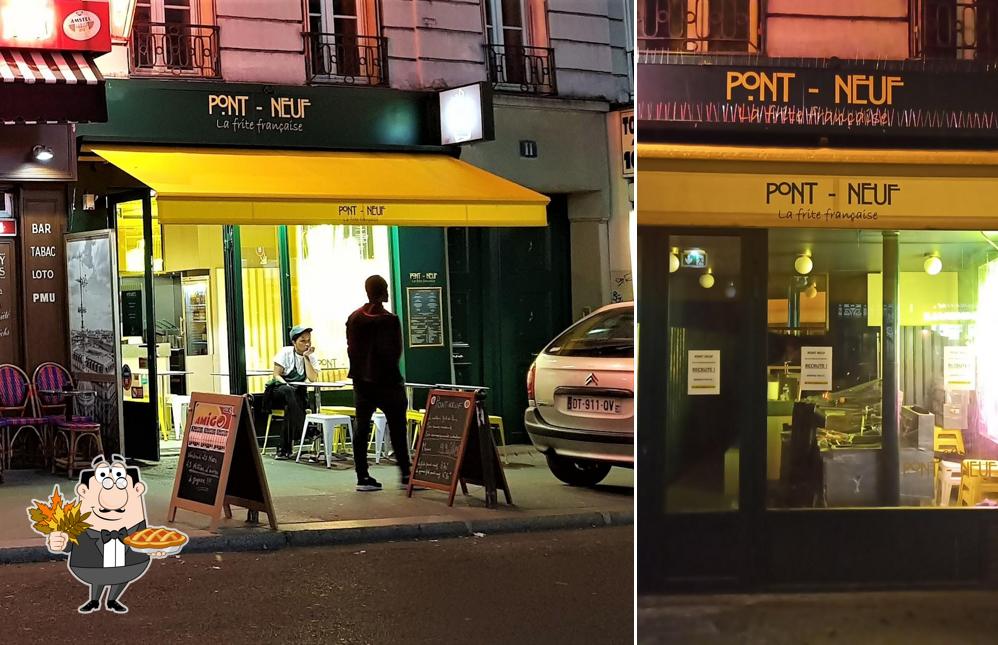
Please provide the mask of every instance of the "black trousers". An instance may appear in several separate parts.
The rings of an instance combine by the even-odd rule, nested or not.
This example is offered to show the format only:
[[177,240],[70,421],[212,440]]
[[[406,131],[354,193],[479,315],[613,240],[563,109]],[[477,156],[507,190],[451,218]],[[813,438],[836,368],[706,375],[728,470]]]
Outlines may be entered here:
[[276,382],[268,385],[264,395],[272,409],[284,409],[284,415],[279,453],[291,455],[295,437],[300,436],[304,423],[307,406],[305,388],[292,386],[285,383]]
[[410,470],[410,464],[406,433],[406,413],[408,406],[405,390],[403,384],[378,384],[354,380],[353,384],[355,399],[356,423],[353,434],[353,451],[358,481],[368,476],[367,448],[370,437],[372,416],[376,408],[380,408],[386,417],[389,434],[397,463],[403,477],[408,477]]

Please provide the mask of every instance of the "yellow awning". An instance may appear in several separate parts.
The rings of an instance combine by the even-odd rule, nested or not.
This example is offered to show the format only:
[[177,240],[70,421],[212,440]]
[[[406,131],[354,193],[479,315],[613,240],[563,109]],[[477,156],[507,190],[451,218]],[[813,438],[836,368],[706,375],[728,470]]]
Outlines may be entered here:
[[157,191],[161,224],[362,224],[408,226],[546,226],[547,197],[464,162],[444,155],[396,153],[232,150],[102,146],[92,146],[91,151]]
[[867,229],[910,229],[995,230],[998,224],[998,152],[986,151],[885,150],[810,148],[777,148],[675,144],[639,144],[638,225],[777,228],[784,227]]

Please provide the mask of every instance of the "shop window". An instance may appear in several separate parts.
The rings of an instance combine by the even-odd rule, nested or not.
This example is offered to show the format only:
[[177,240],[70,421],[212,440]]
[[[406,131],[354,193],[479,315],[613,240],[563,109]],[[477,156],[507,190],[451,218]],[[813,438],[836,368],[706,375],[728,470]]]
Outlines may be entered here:
[[[122,275],[133,276],[145,274],[145,243],[143,232],[142,201],[132,201],[119,204],[116,210],[116,229],[118,252],[118,263],[119,271]],[[153,234],[153,271],[158,273],[163,271],[163,253],[162,230],[158,218],[158,201],[153,197],[152,204],[153,222],[152,226]]]
[[998,350],[998,247],[981,232],[906,231],[900,233],[782,230],[770,232],[767,434],[766,438],[768,501],[772,508],[998,505],[998,451],[998,369],[986,358]]
[[554,55],[550,45],[546,6],[543,0],[484,0],[484,11],[487,59],[491,83],[498,89],[540,94],[556,94]]
[[292,305],[294,322],[313,327],[313,338],[324,380],[339,380],[345,378],[349,364],[346,345],[345,324],[349,314],[368,301],[363,284],[370,275],[379,274],[387,279],[391,290],[391,257],[388,226],[347,226],[319,225],[289,227]]
[[759,0],[639,0],[637,25],[638,33],[638,46],[641,51],[664,51],[688,53],[759,53]]
[[377,3],[373,0],[308,0],[308,22],[306,34],[309,79],[314,82],[373,85],[383,85],[388,83],[387,40],[381,36]]
[[916,56],[931,59],[951,59],[993,61],[998,57],[998,0],[920,0],[917,4],[917,11],[913,12],[913,40]]
[[280,256],[277,226],[240,226],[240,240],[242,268],[243,308],[246,366],[248,374],[247,387],[249,392],[263,392],[269,376],[257,375],[262,371],[272,371],[273,358],[282,347],[290,344],[285,335],[281,294],[281,279]]
[[220,74],[218,27],[214,25],[210,3],[205,0],[140,0],[136,6],[130,50],[131,72],[136,75],[164,74],[210,78],[217,78]]

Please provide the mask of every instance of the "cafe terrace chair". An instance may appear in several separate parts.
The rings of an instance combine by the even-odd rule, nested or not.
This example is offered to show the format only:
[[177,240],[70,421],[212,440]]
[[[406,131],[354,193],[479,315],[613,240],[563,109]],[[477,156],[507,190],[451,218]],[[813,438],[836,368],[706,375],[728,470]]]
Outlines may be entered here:
[[[68,402],[66,397],[58,394],[45,393],[46,391],[74,389],[75,385],[71,375],[66,368],[56,362],[44,362],[35,369],[32,378],[33,390],[37,416],[45,418],[44,434],[46,465],[51,457],[53,430],[58,424],[66,422],[66,409]],[[74,414],[72,421],[80,423],[93,423],[93,419],[88,416]]]
[[968,459],[962,462],[962,479],[959,502],[959,506],[977,506],[986,496],[993,500],[998,500],[998,460]]
[[332,449],[334,442],[335,432],[338,426],[345,426],[348,434],[352,437],[352,429],[353,423],[351,417],[343,415],[316,413],[306,415],[296,458],[296,462],[300,462],[302,450],[305,444],[309,425],[313,423],[320,425],[322,429],[321,438],[327,469],[332,467]]
[[34,414],[34,407],[31,387],[26,374],[21,368],[11,364],[2,364],[0,368],[0,433],[2,437],[3,452],[0,456],[6,470],[11,468],[15,442],[22,431],[34,432],[38,439],[43,450],[45,446],[43,429],[46,423],[45,419]]
[[945,507],[950,505],[953,488],[960,490],[962,476],[960,463],[946,460],[939,460],[936,483],[937,505]]

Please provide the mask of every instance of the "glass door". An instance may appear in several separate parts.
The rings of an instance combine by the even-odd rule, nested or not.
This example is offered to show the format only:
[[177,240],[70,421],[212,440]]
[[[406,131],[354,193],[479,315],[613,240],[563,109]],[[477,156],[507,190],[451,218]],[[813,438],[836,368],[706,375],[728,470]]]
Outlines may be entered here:
[[765,329],[765,306],[760,289],[765,282],[765,237],[754,231],[709,231],[646,229],[639,231],[639,465],[639,557],[643,562],[639,570],[652,568],[639,583],[643,589],[682,580],[685,585],[708,579],[711,585],[740,584],[748,574],[747,507],[759,507],[759,451],[749,439],[761,417],[757,413],[765,403],[765,371],[760,368]]

